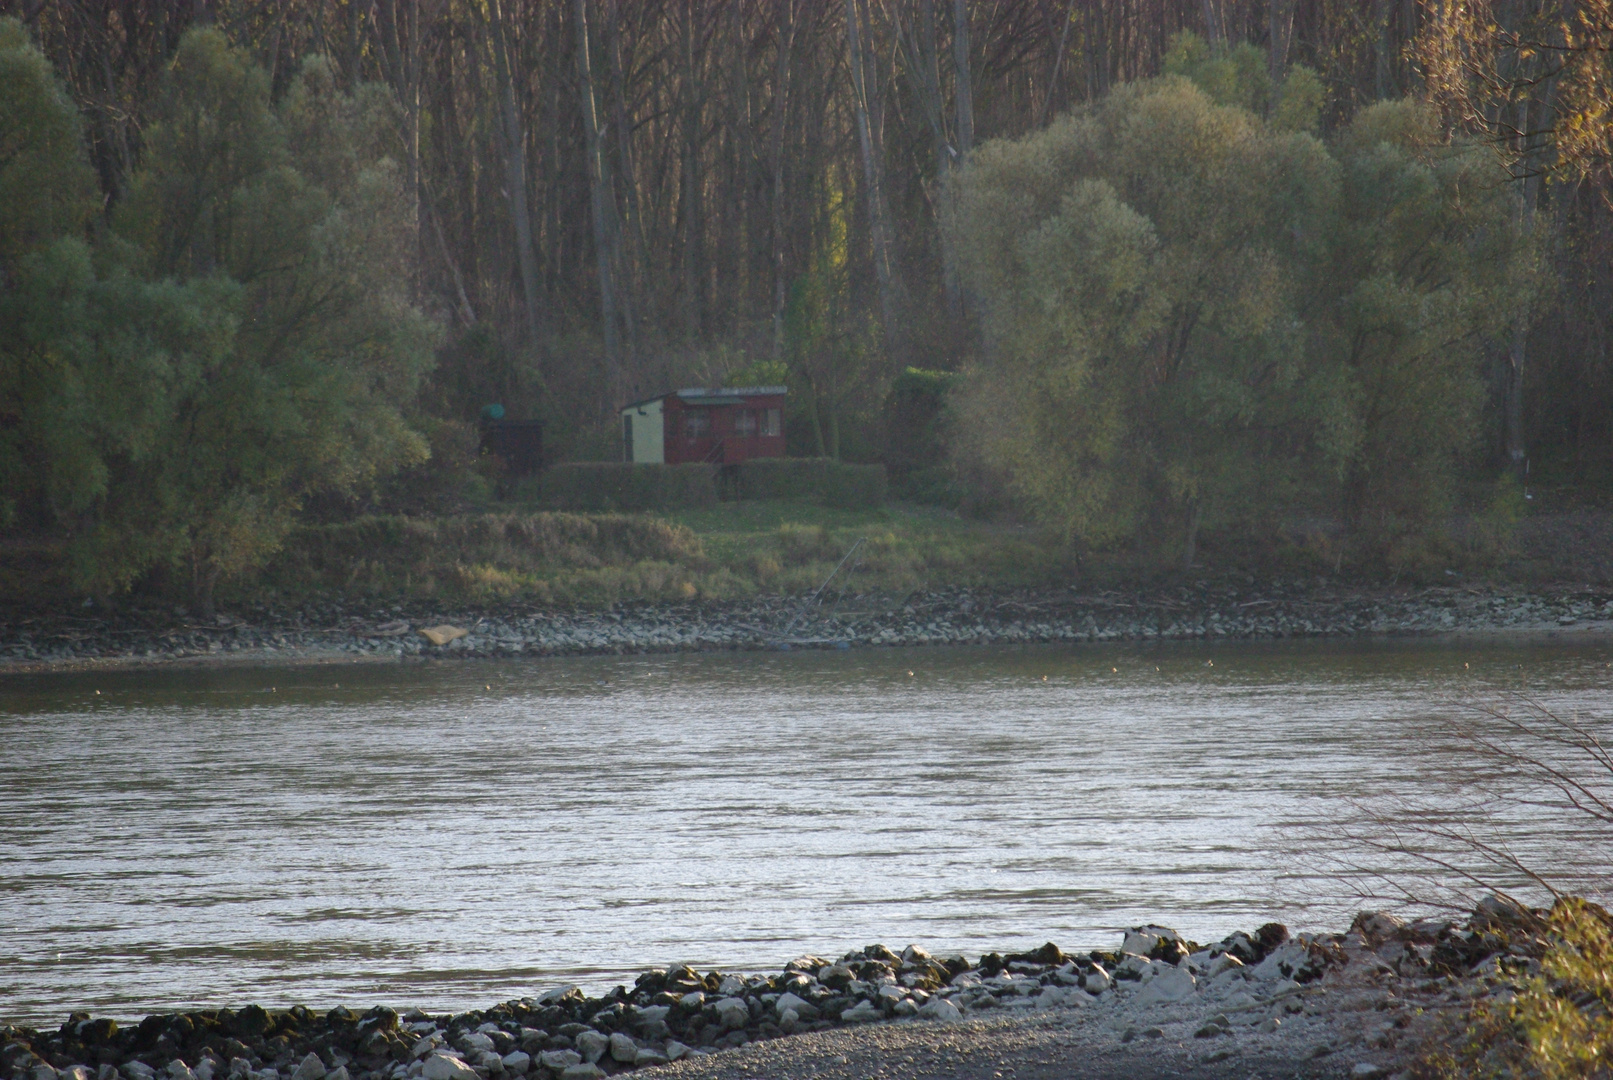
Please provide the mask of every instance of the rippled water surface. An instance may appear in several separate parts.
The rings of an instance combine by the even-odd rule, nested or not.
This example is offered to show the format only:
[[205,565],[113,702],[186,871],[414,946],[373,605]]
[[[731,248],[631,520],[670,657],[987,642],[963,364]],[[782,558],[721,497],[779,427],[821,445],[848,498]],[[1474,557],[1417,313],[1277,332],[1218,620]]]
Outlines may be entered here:
[[[1338,928],[1358,901],[1314,859],[1318,833],[1365,801],[1440,792],[1469,766],[1441,724],[1459,701],[1495,701],[1516,688],[1605,729],[1613,720],[1609,646],[1323,645],[1146,649],[1067,648],[882,650],[46,676],[0,682],[0,1021],[56,1022],[76,1007],[124,1017],[192,1004],[484,1005],[570,981],[598,988],[651,965],[682,961],[745,970],[775,969],[804,951],[834,954],[873,942],[972,952],[1034,944],[1112,945],[1112,928],[1159,920],[1202,940],[1278,918],[1301,927]],[[1520,818],[1493,822],[1535,862],[1571,875],[1593,858],[1567,825]]]

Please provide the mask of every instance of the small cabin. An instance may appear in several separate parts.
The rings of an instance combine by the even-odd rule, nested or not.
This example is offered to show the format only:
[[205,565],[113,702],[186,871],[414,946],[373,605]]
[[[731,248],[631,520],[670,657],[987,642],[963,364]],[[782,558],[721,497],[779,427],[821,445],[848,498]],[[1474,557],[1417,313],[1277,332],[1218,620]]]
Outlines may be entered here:
[[735,464],[756,458],[786,456],[783,417],[787,389],[781,386],[713,389],[697,388],[683,389],[627,405],[621,411],[624,461],[637,463],[668,464],[695,463]]

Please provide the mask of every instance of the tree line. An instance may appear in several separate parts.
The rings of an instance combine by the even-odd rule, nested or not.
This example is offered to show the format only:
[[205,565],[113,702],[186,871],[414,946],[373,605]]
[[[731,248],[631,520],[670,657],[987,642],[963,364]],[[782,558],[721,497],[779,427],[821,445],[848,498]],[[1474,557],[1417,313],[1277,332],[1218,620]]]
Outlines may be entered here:
[[[220,132],[266,146],[264,175],[294,173],[351,232],[306,225],[309,260],[345,249],[354,309],[310,301],[303,322],[350,371],[392,364],[389,377],[359,377],[377,410],[341,437],[379,451],[354,432],[388,429],[386,455],[321,447],[354,463],[330,474],[350,491],[425,453],[444,458],[483,404],[549,421],[551,445],[567,456],[605,456],[615,444],[614,406],[684,382],[788,381],[800,451],[876,459],[885,449],[878,417],[894,377],[907,368],[967,371],[992,362],[993,322],[1006,300],[983,293],[980,251],[968,254],[959,200],[983,147],[1067,130],[1071,113],[1105,109],[1171,64],[1215,106],[1243,109],[1263,129],[1304,95],[1273,93],[1303,70],[1310,138],[1336,146],[1377,102],[1426,99],[1430,139],[1460,138],[1491,155],[1527,249],[1540,252],[1540,301],[1508,300],[1512,323],[1468,339],[1459,448],[1467,462],[1492,459],[1522,472],[1547,462],[1593,476],[1613,443],[1607,343],[1613,278],[1606,120],[1610,18],[1607,0],[1449,2],[1426,0],[477,0],[0,0],[12,53],[42,56],[47,83],[60,87],[83,158],[72,213],[53,211],[58,236],[86,243],[96,289],[111,272],[108,252],[141,249],[127,273],[145,288],[263,288],[284,266],[258,274],[224,250],[250,232],[237,217],[268,181],[201,175],[195,146],[177,149],[175,119],[188,109],[222,126],[235,94],[187,82],[187,49],[239,74],[263,118]],[[106,496],[62,501],[44,490],[37,419],[8,348],[3,402],[14,518],[48,519],[83,537],[108,518]],[[295,482],[217,481],[255,506],[236,520],[287,521],[322,483],[323,468],[305,467]],[[401,344],[330,329],[364,305],[390,305]],[[348,162],[338,169],[296,119],[313,96],[322,102]],[[12,230],[1,287],[19,304],[17,260],[41,242]],[[265,325],[268,300],[238,299],[231,335]],[[216,182],[193,222],[161,201]],[[34,132],[7,101],[7,147]],[[8,149],[4,183],[38,187]],[[1179,53],[1187,32],[1203,51],[1193,72]],[[220,235],[214,256],[198,256],[197,231]],[[186,559],[214,566],[193,535]],[[222,114],[187,99],[214,93]]]

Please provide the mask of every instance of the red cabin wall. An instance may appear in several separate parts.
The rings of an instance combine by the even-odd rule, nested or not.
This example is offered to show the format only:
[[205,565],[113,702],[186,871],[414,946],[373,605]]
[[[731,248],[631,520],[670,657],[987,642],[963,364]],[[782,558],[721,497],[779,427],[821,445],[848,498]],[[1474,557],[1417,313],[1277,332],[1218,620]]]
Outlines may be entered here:
[[[776,395],[751,397],[738,405],[694,405],[675,395],[669,395],[663,402],[664,432],[664,456],[667,464],[710,462],[732,464],[755,458],[786,456],[783,420],[784,396]],[[774,436],[737,434],[736,425],[742,412],[750,412],[756,417],[758,431],[769,408],[779,410],[779,433]],[[690,413],[705,414],[709,428],[702,436],[689,436],[686,422]]]

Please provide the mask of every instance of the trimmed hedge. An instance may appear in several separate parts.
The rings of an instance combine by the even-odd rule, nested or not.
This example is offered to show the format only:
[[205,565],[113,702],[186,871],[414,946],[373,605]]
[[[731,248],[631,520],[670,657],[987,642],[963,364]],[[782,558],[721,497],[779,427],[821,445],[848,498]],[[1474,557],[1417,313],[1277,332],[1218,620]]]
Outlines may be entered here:
[[708,464],[657,465],[614,462],[581,462],[555,465],[534,480],[521,485],[520,495],[534,499],[546,509],[598,512],[689,509],[716,505],[718,466]]
[[867,509],[882,506],[888,498],[888,485],[885,467],[881,465],[854,465],[827,458],[759,458],[737,465],[737,494],[740,499],[799,499],[843,509]]

